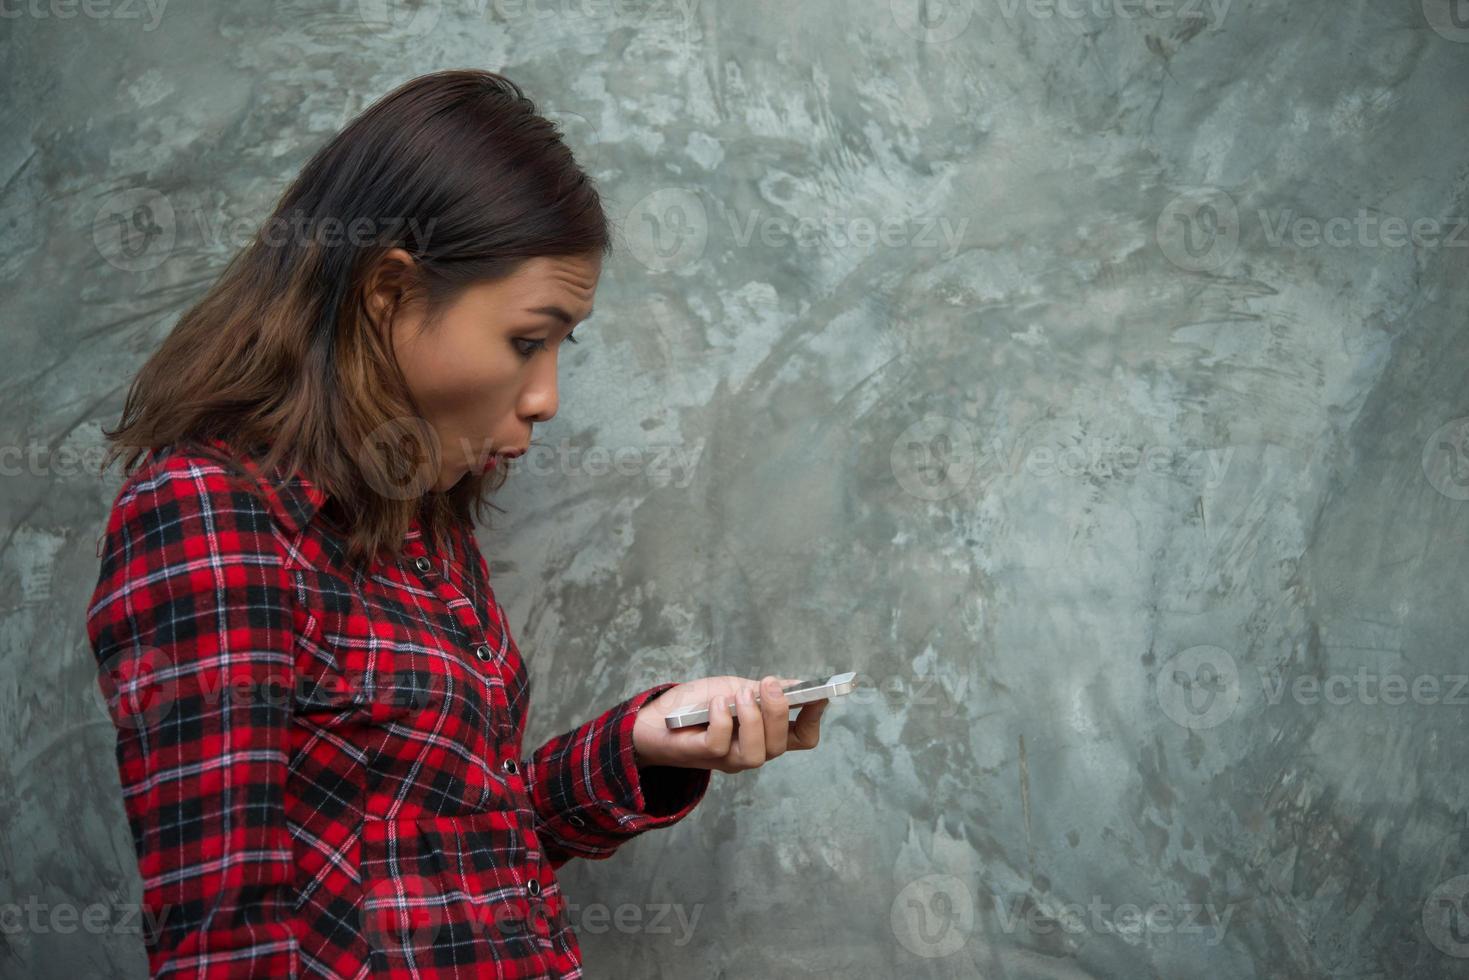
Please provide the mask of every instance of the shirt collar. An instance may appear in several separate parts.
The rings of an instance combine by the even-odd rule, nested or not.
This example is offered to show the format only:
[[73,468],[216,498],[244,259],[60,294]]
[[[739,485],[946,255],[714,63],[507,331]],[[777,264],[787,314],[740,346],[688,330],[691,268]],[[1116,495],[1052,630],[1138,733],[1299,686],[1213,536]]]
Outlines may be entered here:
[[292,472],[288,479],[282,480],[279,468],[267,474],[258,454],[244,450],[220,438],[212,437],[204,440],[204,444],[244,469],[261,493],[274,517],[293,534],[306,528],[325,503],[329,495],[300,471]]
[[[197,442],[227,461],[234,461],[256,485],[273,516],[292,534],[300,533],[308,526],[330,497],[329,493],[320,487],[299,470],[294,471],[285,479],[280,479],[284,470],[277,468],[267,475],[260,453],[247,450],[219,437],[211,437]],[[423,538],[422,522],[416,513],[411,519],[403,540],[406,546]]]

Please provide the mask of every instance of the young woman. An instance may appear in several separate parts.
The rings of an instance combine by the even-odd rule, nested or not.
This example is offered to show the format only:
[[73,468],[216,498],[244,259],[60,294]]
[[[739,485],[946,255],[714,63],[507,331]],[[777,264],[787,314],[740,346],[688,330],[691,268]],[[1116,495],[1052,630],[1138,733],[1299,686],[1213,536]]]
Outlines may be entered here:
[[[414,79],[373,105],[311,159],[256,237],[143,366],[130,391],[107,463],[126,452],[126,479],[110,513],[87,627],[118,729],[117,761],[149,913],[162,927],[147,942],[152,975],[202,977],[580,977],[580,952],[554,871],[572,857],[604,859],[633,836],[680,821],[703,798],[713,769],[731,774],[816,744],[824,701],[803,707],[794,723],[776,681],[729,676],[657,685],[525,755],[528,678],[472,531],[491,491],[557,408],[557,351],[591,310],[609,230],[597,193],[549,124],[511,81],[486,71],[446,71]],[[708,726],[670,732],[664,715],[689,702],[711,706]]]

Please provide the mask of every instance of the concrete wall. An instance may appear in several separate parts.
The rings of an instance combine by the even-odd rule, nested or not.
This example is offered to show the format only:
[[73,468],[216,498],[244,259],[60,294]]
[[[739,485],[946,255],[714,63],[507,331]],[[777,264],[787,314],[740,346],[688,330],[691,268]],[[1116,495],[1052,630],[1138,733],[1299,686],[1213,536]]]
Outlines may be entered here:
[[[561,411],[499,501],[508,511],[480,537],[533,676],[536,743],[647,683],[720,673],[860,671],[864,689],[829,708],[821,747],[714,783],[705,804],[681,825],[564,872],[592,977],[1428,977],[1469,975],[1464,558],[1469,526],[1468,209],[1469,22],[1438,0],[948,0],[805,0],[474,0],[170,3],[75,8],[38,0],[6,5],[0,114],[1,445],[0,856],[0,975],[142,975],[137,876],[82,619],[116,471],[99,484],[68,453],[93,454],[134,370],[219,269],[312,149],[370,101],[409,76],[466,64],[505,70],[557,118],[604,190],[624,236],[578,346],[564,351]],[[110,926],[66,931],[66,911],[101,903]],[[152,231],[122,248],[116,215]]]

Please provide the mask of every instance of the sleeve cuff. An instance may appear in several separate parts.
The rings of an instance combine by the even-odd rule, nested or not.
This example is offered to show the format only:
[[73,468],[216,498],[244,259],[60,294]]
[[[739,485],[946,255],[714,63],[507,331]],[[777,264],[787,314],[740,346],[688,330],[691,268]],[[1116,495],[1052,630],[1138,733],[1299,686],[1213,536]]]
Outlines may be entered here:
[[571,854],[591,858],[608,858],[619,845],[645,831],[672,825],[687,816],[702,799],[711,781],[711,770],[663,766],[638,767],[634,761],[633,730],[639,708],[677,684],[665,683],[638,693],[572,731],[551,740],[534,754],[527,768],[528,783],[542,833]]

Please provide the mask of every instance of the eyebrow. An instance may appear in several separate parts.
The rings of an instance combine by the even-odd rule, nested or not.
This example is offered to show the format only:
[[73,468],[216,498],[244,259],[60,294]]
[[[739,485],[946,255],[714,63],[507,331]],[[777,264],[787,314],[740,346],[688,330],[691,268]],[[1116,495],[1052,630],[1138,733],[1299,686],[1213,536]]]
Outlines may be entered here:
[[[566,325],[572,324],[576,319],[560,306],[548,305],[529,309],[525,312],[550,316],[559,320]],[[583,320],[590,318],[594,309],[589,309]]]

